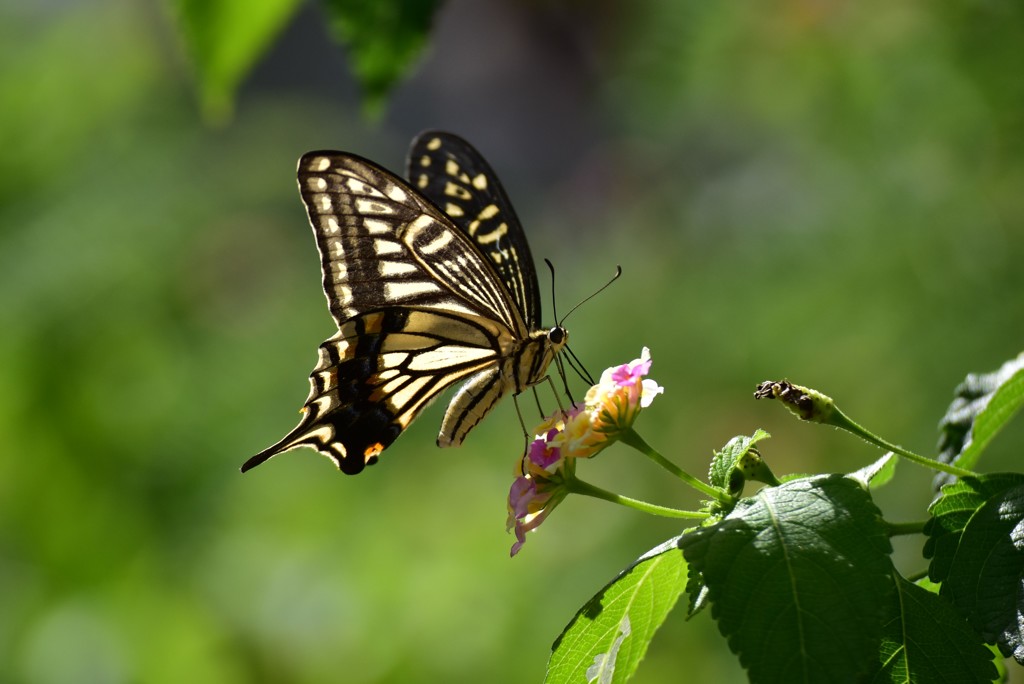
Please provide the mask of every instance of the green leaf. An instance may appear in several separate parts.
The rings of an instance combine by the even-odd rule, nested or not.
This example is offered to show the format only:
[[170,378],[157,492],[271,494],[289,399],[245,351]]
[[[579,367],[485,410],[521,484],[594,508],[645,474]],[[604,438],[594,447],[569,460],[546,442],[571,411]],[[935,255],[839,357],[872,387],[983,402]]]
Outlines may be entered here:
[[896,465],[899,459],[893,452],[889,452],[871,464],[848,475],[862,484],[862,485],[871,489],[877,489],[890,481],[894,474]]
[[925,557],[933,559],[929,567],[930,580],[942,583],[941,595],[951,601],[988,643],[997,643],[1004,654],[1024,664],[1024,516],[1024,474],[1006,473],[966,479],[942,487],[942,497],[931,506],[932,517],[924,529],[928,537],[924,550]]
[[878,635],[892,593],[890,545],[884,522],[864,486],[852,479],[834,474],[801,479],[762,489],[755,497],[741,501],[731,514],[715,525],[682,536],[680,543],[692,574],[700,573],[708,589],[713,616],[754,682],[851,681],[866,673],[877,657]]
[[200,103],[204,114],[209,121],[222,122],[230,116],[236,91],[244,78],[294,14],[300,0],[262,0],[258,3],[244,0],[172,0],[172,10],[176,18],[185,48],[194,66],[198,82]]
[[[761,470],[767,469],[754,447],[760,441],[771,436],[759,427],[752,436],[734,436],[722,449],[714,454],[709,470],[709,481],[713,486],[724,489],[734,496],[741,492],[746,479],[757,479],[763,482]],[[748,458],[753,453],[757,458]],[[774,480],[774,476],[764,478]]]
[[[1024,352],[1014,359],[1007,362],[997,371],[987,374],[971,374],[955,389],[955,398],[940,423],[939,460],[967,469],[973,469],[988,444],[1021,407],[1024,403]],[[936,486],[952,481],[951,476],[940,473],[936,478]]]
[[554,643],[544,683],[595,682],[606,684],[625,682],[631,677],[646,652],[649,643],[684,589],[687,575],[683,554],[678,551],[678,536],[649,551],[624,570],[585,605],[577,613]]
[[1010,681],[1009,678],[1007,661],[1000,651],[998,647],[994,645],[985,645],[989,652],[990,660],[998,675],[992,679],[993,682],[1005,683]]
[[940,683],[956,684],[969,683],[990,683],[997,675],[991,653],[979,636],[945,599],[914,584],[893,572],[896,589],[891,606],[892,616],[883,629],[878,668],[871,678],[871,682],[913,682],[917,684]]
[[687,616],[687,621],[707,607],[708,591],[699,573],[691,573],[686,584],[686,591],[689,597]]
[[332,29],[337,38],[348,45],[354,71],[362,86],[367,110],[372,115],[379,113],[388,92],[419,55],[426,43],[434,15],[441,4],[441,0],[325,0]]

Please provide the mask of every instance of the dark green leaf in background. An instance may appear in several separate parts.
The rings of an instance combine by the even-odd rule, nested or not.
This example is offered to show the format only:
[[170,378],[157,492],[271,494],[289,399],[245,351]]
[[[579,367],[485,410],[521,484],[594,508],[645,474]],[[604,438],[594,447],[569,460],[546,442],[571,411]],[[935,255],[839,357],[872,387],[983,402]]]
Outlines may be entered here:
[[549,662],[545,683],[594,682],[605,684],[625,682],[633,674],[646,651],[649,643],[684,589],[687,575],[683,554],[678,551],[678,538],[674,538],[654,548],[624,570],[579,611],[555,642]]
[[991,682],[997,675],[991,653],[980,637],[962,618],[945,599],[914,584],[893,571],[896,589],[892,603],[892,616],[883,629],[879,667],[870,681],[880,683],[884,682],[926,684],[961,684]]
[[325,0],[331,26],[336,37],[347,45],[355,74],[362,86],[365,106],[371,115],[378,113],[383,106],[385,96],[401,76],[406,72],[425,46],[435,12],[441,5],[441,0]]
[[762,490],[754,497],[744,501],[720,523],[683,536],[680,543],[692,573],[700,572],[708,588],[714,618],[754,682],[850,681],[867,672],[877,655],[877,637],[892,590],[889,540],[878,510],[861,484],[849,478],[832,475],[796,480]]
[[930,509],[933,516],[924,530],[929,537],[924,550],[925,556],[932,559],[929,569],[930,580],[942,583],[941,595],[949,599],[988,643],[997,643],[1004,654],[1024,662],[1024,536],[1024,474],[991,474],[980,478],[962,478],[959,482],[943,487],[943,495]]
[[244,78],[291,18],[299,4],[299,0],[262,0],[256,3],[243,0],[173,0],[172,5],[186,50],[193,64],[198,83],[200,104],[206,119],[219,122],[230,116],[236,91]]
[[[973,469],[987,445],[1020,408],[1024,402],[1024,353],[1007,362],[997,371],[986,374],[969,374],[955,390],[955,397],[940,423],[939,460],[967,469]],[[936,487],[952,481],[951,476],[940,472],[935,479]]]

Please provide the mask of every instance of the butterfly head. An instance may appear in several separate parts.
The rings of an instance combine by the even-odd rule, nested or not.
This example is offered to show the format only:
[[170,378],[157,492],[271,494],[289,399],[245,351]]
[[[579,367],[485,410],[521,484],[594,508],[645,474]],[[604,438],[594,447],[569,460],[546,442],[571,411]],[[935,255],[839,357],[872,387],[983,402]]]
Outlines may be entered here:
[[551,328],[547,333],[547,339],[554,351],[560,351],[568,343],[568,333],[566,329],[560,325],[558,325]]

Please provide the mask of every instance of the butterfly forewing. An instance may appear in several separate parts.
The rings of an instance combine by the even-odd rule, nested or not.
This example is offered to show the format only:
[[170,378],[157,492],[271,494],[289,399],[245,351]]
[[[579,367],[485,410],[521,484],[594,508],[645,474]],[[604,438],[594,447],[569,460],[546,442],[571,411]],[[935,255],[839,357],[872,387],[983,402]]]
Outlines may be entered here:
[[459,229],[463,231],[490,260],[503,283],[515,301],[529,329],[534,330],[540,326],[540,299],[533,259],[523,230],[502,185],[494,172],[478,151],[462,138],[447,132],[429,131],[419,135],[412,143],[407,162],[407,175],[412,185],[446,214]]
[[452,227],[450,220],[401,180],[368,160],[341,152],[324,151],[305,154],[299,161],[298,182],[321,256],[323,284],[331,311],[339,326],[353,316],[373,309],[397,306],[420,306],[470,313],[496,319],[517,330],[525,330],[513,301],[491,274],[491,268],[469,240]]
[[469,179],[471,185],[491,188],[497,195],[481,195],[479,212],[493,219],[491,205],[506,217],[500,225],[485,223],[458,225],[431,201],[390,172],[356,155],[330,151],[311,152],[299,159],[298,182],[321,256],[324,290],[339,332],[320,346],[318,363],[310,377],[310,390],[299,425],[277,443],[245,462],[243,472],[286,450],[309,445],[330,458],[346,473],[357,473],[377,459],[423,409],[447,387],[465,381],[446,413],[437,443],[456,446],[505,394],[522,390],[542,380],[552,356],[564,346],[564,333],[549,339],[548,332],[535,329],[539,306],[535,270],[522,270],[529,253],[522,230],[489,167],[465,142],[455,156],[469,169],[489,177],[486,183]]

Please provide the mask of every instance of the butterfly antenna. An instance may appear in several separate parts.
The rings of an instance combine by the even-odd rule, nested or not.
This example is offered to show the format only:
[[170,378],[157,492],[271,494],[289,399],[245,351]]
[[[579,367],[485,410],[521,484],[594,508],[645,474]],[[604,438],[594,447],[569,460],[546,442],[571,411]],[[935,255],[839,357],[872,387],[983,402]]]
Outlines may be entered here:
[[615,275],[610,278],[607,282],[591,294],[583,299],[572,308],[559,323],[560,325],[574,312],[584,304],[599,294],[607,288],[621,276],[622,272],[621,266],[617,264]]
[[[556,325],[561,326],[561,322],[558,317],[557,312],[555,280],[555,269],[550,259],[544,258],[544,261],[548,268],[551,274],[552,304],[553,313]],[[567,396],[570,403],[576,404],[568,385],[567,377],[562,360],[559,356],[555,356],[555,362]]]
[[[561,326],[572,313],[585,303],[603,291],[619,278],[622,273],[621,265],[617,265],[615,274],[602,286],[574,306],[563,318],[559,319],[557,313],[555,291],[555,270],[551,261],[546,258],[544,260],[551,273],[552,291],[552,307],[557,325]],[[567,345],[566,350],[568,352],[565,361],[584,381],[591,385],[596,383],[582,362]],[[556,356],[555,360],[564,385],[567,396],[573,401],[569,388],[561,356]]]
[[557,312],[557,301],[555,283],[555,270],[552,262],[548,259],[544,257],[544,261],[550,271],[551,277],[551,290],[552,297],[551,297],[554,319],[557,325],[561,325],[561,322],[558,317]]

